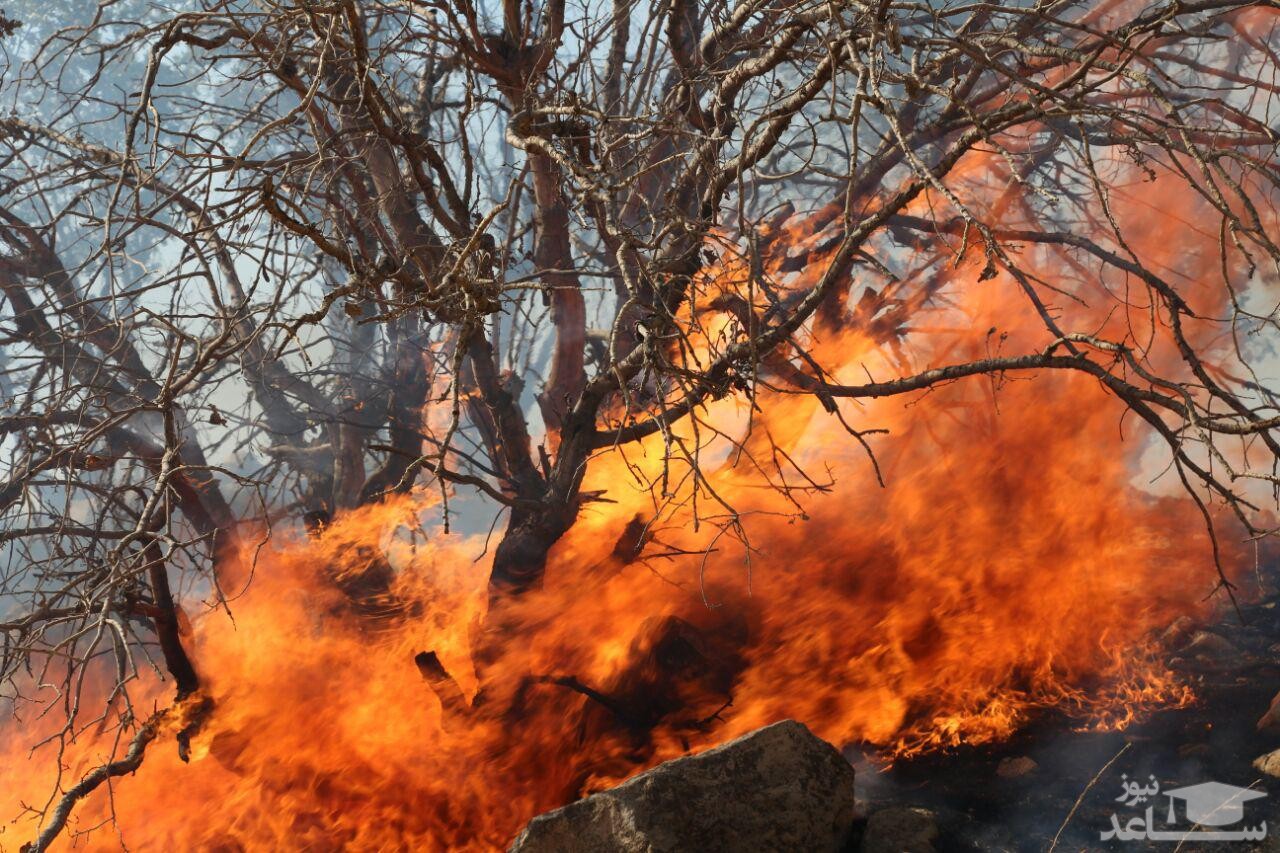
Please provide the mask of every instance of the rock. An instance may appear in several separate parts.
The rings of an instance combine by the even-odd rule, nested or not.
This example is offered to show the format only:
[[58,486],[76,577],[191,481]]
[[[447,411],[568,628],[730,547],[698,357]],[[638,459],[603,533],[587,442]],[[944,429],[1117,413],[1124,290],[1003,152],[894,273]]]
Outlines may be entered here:
[[1280,692],[1271,701],[1268,711],[1257,721],[1257,728],[1260,732],[1273,733],[1280,733]]
[[1263,773],[1275,777],[1280,777],[1280,749],[1257,758],[1253,763],[1253,767]]
[[854,817],[854,770],[834,747],[818,738],[805,726],[789,719],[755,731],[706,752],[666,762],[619,785],[533,819],[511,845],[510,853],[585,853],[599,851],[716,851],[839,850],[847,839]]
[[1000,761],[996,770],[996,775],[1001,778],[1012,779],[1023,777],[1038,769],[1038,765],[1032,758],[1025,756],[1007,757]]
[[1239,649],[1229,641],[1217,634],[1205,631],[1197,632],[1183,650],[1183,654],[1193,658],[1214,662],[1227,662],[1238,657],[1241,653]]
[[892,807],[875,812],[869,816],[860,849],[861,853],[934,853],[933,843],[939,835],[934,814],[926,809],[910,807]]
[[1183,615],[1174,620],[1160,635],[1160,642],[1168,648],[1177,648],[1191,632],[1194,626],[1194,622],[1189,616]]

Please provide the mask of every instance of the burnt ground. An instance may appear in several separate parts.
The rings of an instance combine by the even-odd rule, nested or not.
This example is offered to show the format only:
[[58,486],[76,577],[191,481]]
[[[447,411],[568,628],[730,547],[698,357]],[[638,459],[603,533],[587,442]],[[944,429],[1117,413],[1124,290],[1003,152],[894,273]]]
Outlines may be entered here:
[[[1251,765],[1257,757],[1280,748],[1280,732],[1260,732],[1256,725],[1280,689],[1280,595],[1242,606],[1245,623],[1235,616],[1185,632],[1170,663],[1194,688],[1198,699],[1187,707],[1155,712],[1121,732],[1078,731],[1079,722],[1055,713],[1044,714],[1006,743],[960,750],[899,763],[880,773],[864,760],[854,759],[859,772],[858,795],[865,814],[892,806],[922,807],[933,812],[939,832],[937,851],[1042,851],[1050,849],[1057,834],[1056,851],[1151,850],[1216,853],[1231,850],[1280,851],[1280,779],[1261,773]],[[1212,780],[1269,793],[1245,805],[1245,820],[1227,830],[1267,823],[1265,841],[1102,841],[1114,813],[1123,823],[1144,813],[1145,805],[1129,808],[1115,799],[1122,794],[1122,774],[1147,784],[1154,775],[1162,791]],[[1014,779],[996,774],[1002,760],[1032,758],[1038,767]],[[1157,793],[1151,800],[1159,830],[1169,828],[1163,821],[1169,799]],[[1066,820],[1079,797],[1074,816]]]

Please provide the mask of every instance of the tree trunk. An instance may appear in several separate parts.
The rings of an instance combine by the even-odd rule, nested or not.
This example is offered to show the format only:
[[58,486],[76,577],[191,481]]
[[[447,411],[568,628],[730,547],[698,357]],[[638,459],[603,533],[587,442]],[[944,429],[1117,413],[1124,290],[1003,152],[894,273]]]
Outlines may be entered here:
[[489,585],[491,608],[504,598],[521,594],[540,587],[550,550],[572,524],[576,515],[576,506],[548,500],[537,510],[513,507],[508,527],[495,552]]

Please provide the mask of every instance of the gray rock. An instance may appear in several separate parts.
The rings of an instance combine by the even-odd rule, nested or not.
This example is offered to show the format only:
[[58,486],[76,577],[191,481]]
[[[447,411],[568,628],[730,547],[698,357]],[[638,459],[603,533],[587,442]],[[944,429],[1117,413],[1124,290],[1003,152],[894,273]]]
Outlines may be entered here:
[[854,770],[835,748],[815,736],[803,725],[790,719],[755,731],[706,752],[666,762],[615,787],[535,818],[512,843],[511,853],[563,853],[699,851],[836,851],[845,843],[854,818]]
[[933,842],[940,837],[934,814],[926,809],[911,807],[892,807],[875,812],[869,816],[861,845],[861,853],[934,853]]

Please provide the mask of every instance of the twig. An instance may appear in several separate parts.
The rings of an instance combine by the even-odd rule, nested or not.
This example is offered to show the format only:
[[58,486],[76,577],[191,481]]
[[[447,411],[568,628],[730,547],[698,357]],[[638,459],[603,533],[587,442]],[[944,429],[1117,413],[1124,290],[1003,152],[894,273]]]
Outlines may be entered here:
[[1129,747],[1132,743],[1126,742],[1122,748],[1097,772],[1080,793],[1054,837],[1048,849],[1048,853],[1053,853],[1063,832],[1073,817],[1087,794],[1101,777]]

